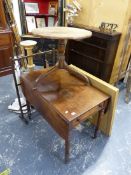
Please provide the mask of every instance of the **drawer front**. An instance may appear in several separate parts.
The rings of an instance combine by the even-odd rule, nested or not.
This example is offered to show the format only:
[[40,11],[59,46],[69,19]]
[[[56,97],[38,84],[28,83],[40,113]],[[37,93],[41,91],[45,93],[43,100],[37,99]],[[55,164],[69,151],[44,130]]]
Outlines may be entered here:
[[89,43],[94,44],[103,48],[107,48],[107,43],[109,42],[105,39],[94,36],[91,37],[83,40],[83,41]]
[[11,42],[10,34],[0,34],[0,46],[9,45]]
[[101,110],[100,106],[98,105],[96,106],[87,112],[78,117],[72,121],[72,127],[76,127],[78,125],[82,122],[88,119],[89,118],[91,118],[89,117]]
[[87,56],[89,56],[93,58],[97,61],[105,62],[104,61],[105,57],[105,53],[106,53],[104,49],[101,49],[95,45],[93,45],[86,43],[83,41],[72,41],[71,49],[75,50],[76,51],[86,55]]

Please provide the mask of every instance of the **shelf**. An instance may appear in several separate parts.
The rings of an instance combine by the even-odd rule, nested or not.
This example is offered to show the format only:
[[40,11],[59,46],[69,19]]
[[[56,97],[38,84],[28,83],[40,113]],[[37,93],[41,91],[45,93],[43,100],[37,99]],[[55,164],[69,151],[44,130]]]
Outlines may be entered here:
[[57,15],[44,14],[39,14],[31,13],[29,14],[29,13],[25,15],[27,16],[33,16],[41,18],[44,17],[57,17]]
[[90,43],[88,42],[89,43],[82,41],[78,41],[80,42],[86,45],[87,45],[98,48],[99,49],[106,51],[106,48],[105,47],[101,47],[95,44]]
[[36,38],[40,39],[41,37],[36,36],[29,34],[25,34],[27,35],[22,35],[21,38]]
[[76,54],[81,56],[84,57],[85,57],[98,62],[104,64],[104,61],[101,61],[100,59],[93,57],[87,55],[77,51],[73,49],[69,49],[70,51],[76,53]]

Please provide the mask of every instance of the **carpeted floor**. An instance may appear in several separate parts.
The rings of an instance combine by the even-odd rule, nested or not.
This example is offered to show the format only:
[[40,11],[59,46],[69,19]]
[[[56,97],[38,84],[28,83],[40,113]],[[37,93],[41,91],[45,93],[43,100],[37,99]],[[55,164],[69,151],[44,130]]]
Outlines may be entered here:
[[77,128],[72,131],[71,138],[71,159],[68,164],[64,164],[63,160],[64,158],[64,142],[38,113],[33,113],[31,122],[27,126],[19,119],[18,114],[13,113],[7,110],[8,105],[12,103],[16,96],[12,75],[9,76],[3,77],[0,78],[0,172],[8,168],[12,169],[11,170],[11,175],[89,175],[131,175],[131,102],[127,105],[124,101],[125,90],[122,90],[120,93],[118,104],[116,112],[116,116],[113,128],[112,136],[109,138],[100,133],[98,137],[95,140],[91,138],[94,129],[91,125],[87,126],[81,125]]

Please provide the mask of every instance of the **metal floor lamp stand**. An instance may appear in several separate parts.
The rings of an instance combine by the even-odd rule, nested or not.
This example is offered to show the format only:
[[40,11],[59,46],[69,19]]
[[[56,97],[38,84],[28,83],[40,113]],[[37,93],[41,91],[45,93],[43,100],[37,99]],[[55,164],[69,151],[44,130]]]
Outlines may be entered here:
[[126,88],[125,101],[127,103],[129,103],[131,96],[131,56],[130,54],[130,58],[129,67],[127,73],[127,77]]

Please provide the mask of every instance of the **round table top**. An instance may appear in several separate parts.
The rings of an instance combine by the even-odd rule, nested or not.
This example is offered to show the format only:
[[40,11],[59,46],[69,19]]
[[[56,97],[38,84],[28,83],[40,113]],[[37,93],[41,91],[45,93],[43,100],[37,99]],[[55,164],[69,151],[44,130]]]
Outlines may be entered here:
[[32,34],[36,36],[38,36],[49,39],[69,39],[78,40],[86,38],[91,37],[92,33],[93,32],[83,29],[76,28],[70,27],[46,27],[42,28],[37,28],[32,30]]

